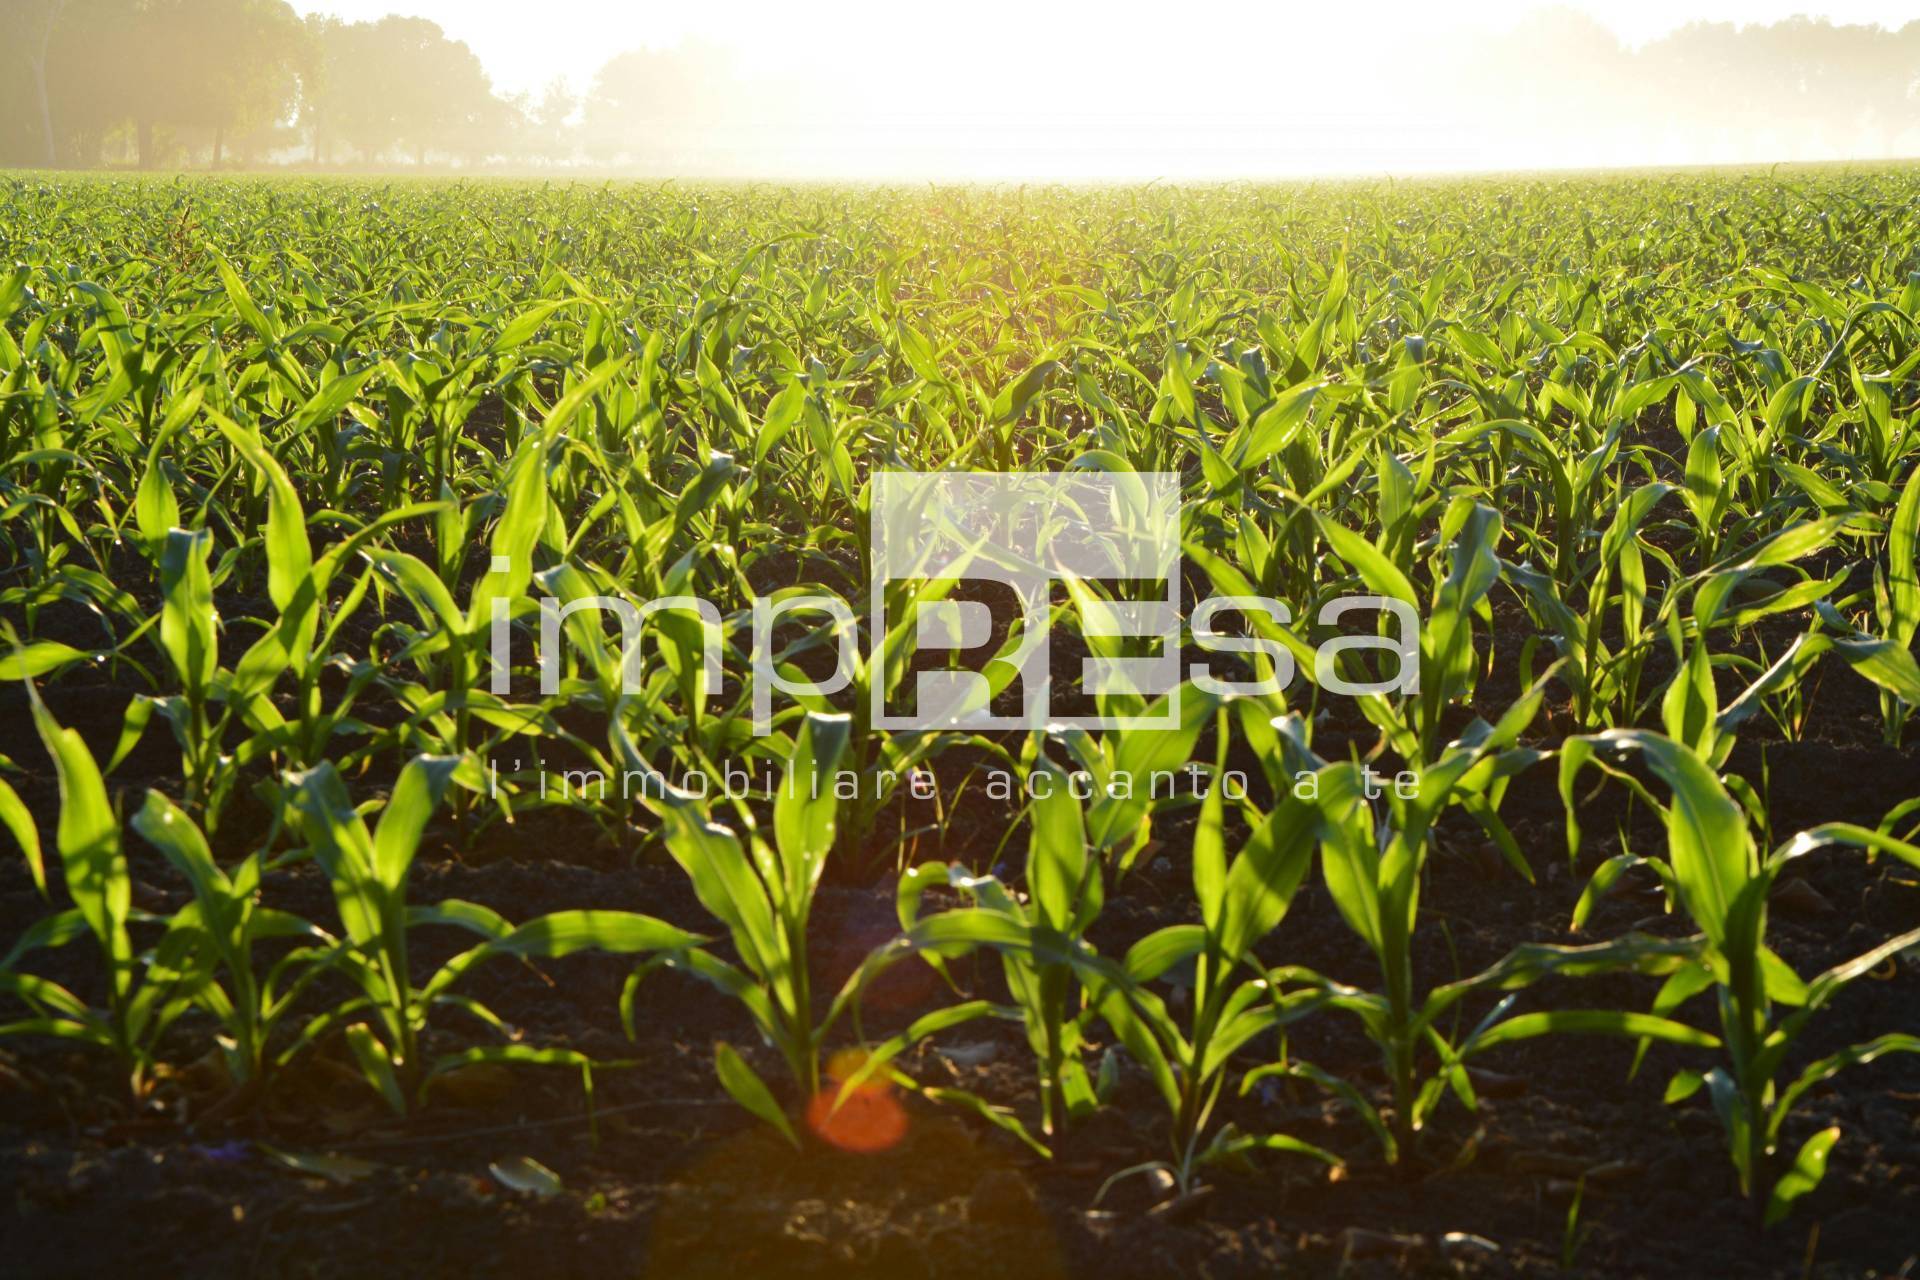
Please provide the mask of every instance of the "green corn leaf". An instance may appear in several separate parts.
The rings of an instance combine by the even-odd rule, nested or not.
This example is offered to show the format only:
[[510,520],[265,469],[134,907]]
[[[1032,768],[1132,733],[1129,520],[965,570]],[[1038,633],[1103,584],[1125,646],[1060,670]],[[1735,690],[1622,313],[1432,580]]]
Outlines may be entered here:
[[369,1027],[362,1023],[356,1023],[346,1029],[344,1034],[350,1049],[365,1078],[396,1114],[406,1115],[407,1102],[395,1069],[396,1065],[385,1046],[377,1038]]
[[690,948],[704,941],[699,936],[651,916],[633,912],[598,909],[579,909],[553,912],[522,924],[505,936],[486,944],[489,951],[504,954],[558,958],[588,949],[615,954],[626,954]]
[[[1146,1015],[1154,999],[1146,993],[1110,985],[1098,995],[1098,1008],[1103,1019],[1118,1037],[1130,1057],[1147,1070],[1157,1090],[1171,1108],[1180,1106],[1181,1089],[1178,1075]],[[1178,1041],[1177,1034],[1170,1038]]]
[[[1216,769],[1216,778],[1204,798],[1194,834],[1192,852],[1192,878],[1203,921],[1209,933],[1218,934],[1226,908],[1228,867],[1224,835],[1224,783]],[[1221,750],[1224,756],[1225,744],[1223,732]]]
[[1853,504],[1839,487],[1826,477],[1807,467],[1776,459],[1772,464],[1775,470],[1794,484],[1825,514],[1840,514],[1853,511]]
[[733,1099],[752,1114],[774,1127],[798,1150],[800,1142],[789,1119],[763,1081],[730,1045],[720,1042],[716,1047],[716,1070],[722,1086]]
[[1242,1079],[1241,1094],[1249,1094],[1261,1081],[1271,1078],[1294,1078],[1307,1080],[1340,1098],[1363,1122],[1379,1144],[1388,1163],[1398,1163],[1398,1144],[1377,1108],[1353,1084],[1310,1063],[1298,1060],[1289,1061],[1264,1065],[1248,1072]]
[[1383,945],[1383,930],[1380,905],[1380,862],[1370,810],[1354,800],[1359,788],[1351,765],[1334,765],[1321,772],[1321,811],[1324,816],[1321,870],[1331,897],[1347,925],[1379,955]]
[[1405,576],[1381,551],[1362,537],[1327,518],[1315,515],[1319,528],[1333,550],[1357,572],[1368,587],[1376,592],[1418,606],[1419,598]]
[[1668,855],[1682,901],[1700,928],[1718,945],[1725,942],[1733,902],[1754,875],[1756,858],[1743,812],[1705,761],[1672,740],[1640,730],[1611,730],[1588,741],[1606,747],[1637,750],[1673,793],[1668,828]]
[[1718,443],[1721,428],[1710,427],[1697,433],[1690,442],[1685,469],[1685,497],[1702,526],[1717,523],[1719,512],[1726,500]]
[[332,884],[337,908],[349,938],[365,947],[382,938],[387,894],[375,869],[374,841],[354,806],[333,762],[328,761],[307,772],[288,778],[294,789],[294,804],[304,817],[301,829]]
[[837,810],[836,773],[852,732],[849,715],[807,712],[774,803],[774,824],[777,850],[787,870],[789,901],[798,901],[813,891],[835,839]]
[[1906,645],[1895,640],[1857,636],[1833,641],[1832,647],[1853,670],[1911,707],[1920,708],[1920,664]]
[[[577,909],[549,913],[498,934],[447,961],[422,989],[422,999],[434,999],[482,961],[499,956],[556,958],[590,950],[614,954],[669,953],[659,963],[675,962],[710,980],[715,977],[683,955],[706,940],[645,914],[601,909]],[[471,905],[441,903],[440,909]]]
[[183,685],[191,692],[200,693],[210,688],[218,661],[218,644],[208,559],[212,535],[204,529],[196,532],[175,529],[168,532],[161,559],[162,614],[160,624],[161,641]]
[[1016,380],[1001,391],[991,404],[992,418],[996,425],[1011,423],[1024,415],[1032,402],[1044,389],[1050,379],[1061,367],[1057,361],[1049,359],[1036,362]]
[[921,1089],[922,1096],[936,1103],[956,1105],[968,1110],[1021,1142],[1042,1158],[1051,1158],[1052,1151],[1033,1135],[1010,1108],[994,1104],[968,1091],[947,1087],[928,1086]]
[[91,656],[86,652],[59,642],[42,640],[19,645],[0,658],[0,680],[23,680],[36,678],[86,660]]
[[1171,969],[1205,950],[1209,935],[1208,930],[1199,925],[1186,924],[1165,926],[1137,942],[1129,949],[1125,961],[1127,979],[1136,984],[1153,982]]
[[1288,388],[1256,416],[1247,431],[1246,440],[1234,464],[1241,473],[1249,472],[1286,447],[1301,431],[1323,384],[1313,381]]
[[427,624],[443,628],[451,635],[468,635],[467,621],[455,604],[452,596],[434,571],[418,558],[407,553],[386,549],[373,549],[365,553],[368,559],[394,582]]
[[734,832],[708,820],[688,804],[670,805],[664,815],[668,851],[688,875],[701,904],[728,928],[744,965],[759,976],[780,972],[785,956],[765,883],[757,875]]
[[1203,1162],[1212,1163],[1254,1151],[1274,1151],[1306,1156],[1332,1166],[1343,1166],[1345,1162],[1333,1153],[1303,1140],[1282,1134],[1263,1134],[1259,1135],[1234,1133],[1230,1127],[1222,1129],[1203,1154]]
[[1614,1010],[1557,1010],[1518,1015],[1497,1023],[1461,1049],[1461,1056],[1481,1052],[1499,1045],[1551,1034],[1590,1034],[1653,1039],[1695,1048],[1716,1048],[1721,1044],[1718,1037],[1670,1019],[1635,1012]]
[[1809,1064],[1781,1094],[1774,1106],[1769,1127],[1769,1140],[1776,1139],[1780,1128],[1800,1099],[1813,1089],[1850,1067],[1869,1063],[1889,1053],[1920,1053],[1920,1036],[1896,1032],[1884,1034],[1870,1041],[1854,1045]]
[[1892,836],[1887,829],[1868,829],[1852,823],[1827,823],[1801,832],[1774,850],[1768,859],[1768,866],[1776,868],[1792,860],[1832,844],[1840,844],[1887,854],[1920,869],[1920,847]]
[[1696,751],[1707,754],[1713,745],[1718,707],[1710,660],[1705,643],[1703,639],[1693,645],[1682,670],[1676,674],[1662,702],[1662,718],[1668,736]]
[[1684,1069],[1677,1072],[1670,1080],[1663,1094],[1663,1102],[1668,1105],[1674,1105],[1695,1095],[1706,1083],[1705,1075],[1697,1071]]
[[1070,794],[1068,775],[1044,759],[1034,765],[1034,779],[1030,784],[1036,797],[1030,808],[1031,829],[1027,876],[1036,912],[1041,920],[1061,932],[1072,932],[1082,885],[1094,888],[1100,872],[1088,866],[1088,850],[1080,802]]
[[1660,870],[1662,864],[1628,853],[1609,857],[1595,870],[1577,901],[1569,926],[1575,932],[1583,930],[1599,902],[1612,888],[1626,871],[1643,865]]
[[1842,1132],[1838,1126],[1832,1126],[1813,1135],[1802,1145],[1794,1160],[1792,1167],[1776,1181],[1769,1196],[1765,1216],[1766,1225],[1772,1226],[1784,1220],[1797,1200],[1816,1188],[1825,1175],[1829,1154]]
[[[533,554],[548,523],[550,512],[545,444],[539,436],[524,442],[509,468],[505,507],[493,534],[490,567],[473,589],[466,618],[460,629],[469,634],[478,634],[491,622],[494,600],[504,598],[510,601],[524,594],[532,575]],[[450,596],[445,607],[454,608]]]
[[430,906],[413,906],[408,908],[406,915],[407,927],[412,928],[424,925],[449,925],[488,939],[501,938],[513,931],[513,926],[497,912],[480,904],[456,899],[446,899]]
[[132,947],[126,928],[131,906],[131,882],[121,849],[119,821],[110,804],[101,774],[79,733],[58,725],[30,681],[28,687],[37,731],[54,765],[61,798],[56,838],[68,892],[108,957],[114,989],[123,993],[131,983]]
[[271,345],[278,338],[278,329],[255,302],[242,279],[223,256],[215,253],[211,256],[226,293],[234,308],[254,331],[261,341]]
[[344,412],[378,370],[376,365],[351,374],[342,373],[335,376],[306,400],[294,415],[288,429],[289,435],[298,436],[304,434],[320,424],[333,422]]
[[755,463],[763,462],[768,454],[791,430],[800,419],[806,404],[807,388],[804,382],[794,381],[773,397],[768,406],[755,441]]
[[631,362],[631,356],[621,355],[604,361],[562,395],[547,413],[535,441],[529,446],[544,455],[545,446],[559,438],[576,414]]
[[[162,793],[151,789],[142,808],[132,819],[133,828],[150,844],[159,849],[172,865],[188,879],[204,914],[212,907],[239,908],[233,900],[233,883],[216,863],[198,826]],[[228,927],[229,921],[209,918],[209,925],[222,932]]]
[[1920,464],[1916,464],[1903,490],[1889,526],[1887,547],[1888,595],[1891,616],[1888,620],[1888,635],[1897,644],[1909,648],[1920,633]]
[[36,887],[44,898],[48,892],[42,849],[37,828],[30,813],[16,791],[4,781],[0,779],[0,825],[4,825],[19,847],[26,861]]
[[119,767],[141,740],[160,700],[144,695],[135,695],[123,715],[121,732],[105,770],[109,774]]
[[373,834],[372,872],[389,891],[401,891],[415,856],[422,835],[461,761],[460,757],[420,755],[404,766]]
[[1316,805],[1287,794],[1264,821],[1253,830],[1226,875],[1224,907],[1217,931],[1219,954],[1236,960],[1279,924],[1308,870],[1318,844],[1320,814]]
[[1753,546],[1714,566],[1703,575],[1744,572],[1787,564],[1811,554],[1825,547],[1839,531],[1854,519],[1852,515],[1839,515],[1795,524],[1767,536]]
[[113,1045],[114,1033],[104,1019],[92,1011],[78,996],[59,984],[32,974],[0,971],[0,991],[17,998],[36,1009],[50,1010],[58,1017],[11,1024],[0,1027],[0,1033],[50,1034],[85,1040],[105,1047]]
[[1719,714],[1715,723],[1719,733],[1728,734],[1766,705],[1764,699],[1801,680],[1817,661],[1833,647],[1833,641],[1826,636],[1811,632],[1799,636],[1768,669]]
[[149,555],[157,560],[163,551],[168,531],[180,524],[180,508],[155,451],[143,472],[136,490],[134,507],[137,526]]
[[28,282],[32,273],[27,264],[21,263],[11,268],[4,276],[0,276],[0,322],[10,318],[25,295]]
[[268,564],[268,593],[276,608],[285,613],[311,572],[313,562],[305,515],[297,494],[286,472],[255,437],[216,413],[212,417],[224,435],[258,472],[268,489],[268,516],[264,535]]
[[503,326],[489,347],[490,353],[497,355],[516,349],[531,340],[541,327],[557,312],[564,307],[576,304],[579,299],[561,299],[537,304],[521,312]]

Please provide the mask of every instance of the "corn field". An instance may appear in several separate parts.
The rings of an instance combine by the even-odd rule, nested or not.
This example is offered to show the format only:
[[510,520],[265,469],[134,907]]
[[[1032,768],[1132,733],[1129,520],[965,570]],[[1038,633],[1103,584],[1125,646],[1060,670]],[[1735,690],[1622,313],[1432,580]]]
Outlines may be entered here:
[[[359,1275],[373,1258],[432,1274],[863,1275],[1896,1275],[1920,1252],[1920,341],[1920,169],[1880,168],[1168,189],[981,189],[0,177],[0,844],[0,1179],[21,1274],[79,1274],[142,1260],[164,1274]],[[953,658],[874,618],[971,598],[952,583],[875,589],[874,478],[897,471],[1175,476],[1180,596],[1277,602],[1178,625],[1176,694],[1059,688],[1115,722],[1169,711],[1173,727],[884,728],[875,714]],[[1121,655],[1089,615],[1133,602],[1126,584],[1085,579],[1052,603],[1057,652]],[[1018,690],[1019,621],[993,630],[985,678],[997,705]],[[1355,619],[1328,608],[1352,597],[1404,606],[1418,637]],[[848,603],[848,662],[833,630],[800,612],[820,596]],[[756,723],[754,671],[796,688]],[[645,617],[630,642],[606,602]],[[763,601],[797,610],[756,631]]]

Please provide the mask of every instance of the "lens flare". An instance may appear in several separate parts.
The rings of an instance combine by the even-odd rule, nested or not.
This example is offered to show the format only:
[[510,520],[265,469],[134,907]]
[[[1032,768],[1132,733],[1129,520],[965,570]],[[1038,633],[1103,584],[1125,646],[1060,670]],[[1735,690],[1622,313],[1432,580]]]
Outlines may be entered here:
[[810,1130],[822,1140],[839,1149],[860,1154],[874,1154],[895,1147],[905,1136],[909,1124],[906,1112],[894,1096],[891,1082],[878,1076],[864,1080],[850,1089],[843,1089],[844,1082],[856,1075],[868,1059],[863,1051],[848,1048],[833,1055],[826,1066],[826,1085],[808,1101],[805,1120]]

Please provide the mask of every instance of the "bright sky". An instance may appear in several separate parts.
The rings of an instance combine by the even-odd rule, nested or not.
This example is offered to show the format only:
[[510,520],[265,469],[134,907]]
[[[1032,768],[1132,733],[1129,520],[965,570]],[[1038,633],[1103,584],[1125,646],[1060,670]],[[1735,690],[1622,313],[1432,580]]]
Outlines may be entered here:
[[[692,149],[705,159],[733,147],[741,171],[771,176],[1182,177],[1297,172],[1358,172],[1779,158],[1797,153],[1766,136],[1701,150],[1701,121],[1679,114],[1626,123],[1617,111],[1564,92],[1529,36],[1502,44],[1497,37],[1540,15],[1543,0],[1348,0],[1209,0],[1181,5],[1055,0],[976,0],[945,6],[902,0],[739,0],[701,5],[573,0],[293,0],[298,9],[363,20],[394,12],[430,18],[473,49],[500,91],[534,95],[558,75],[583,93],[607,58],[624,50],[714,46],[736,69],[724,100],[757,103],[764,123],[727,141],[705,124]],[[1896,28],[1917,16],[1913,0],[1576,0],[1558,5],[1562,25],[1579,13],[1636,47],[1693,21],[1767,23],[1799,14]],[[1669,87],[1636,84],[1628,97],[1658,112]],[[1484,62],[1488,47],[1503,50],[1497,75]],[[1433,112],[1436,85],[1456,113]]]
[[[358,20],[393,12],[429,18],[472,47],[503,92],[537,91],[555,76],[566,75],[582,89],[611,53],[638,47],[664,48],[693,38],[734,49],[752,64],[783,64],[863,53],[884,55],[865,72],[891,77],[899,91],[911,93],[915,67],[997,50],[1045,76],[1073,74],[1073,40],[1126,45],[1147,53],[1170,39],[1212,46],[1222,58],[1249,54],[1248,34],[1276,42],[1276,74],[1285,66],[1285,44],[1333,41],[1358,54],[1371,34],[1389,28],[1477,27],[1499,31],[1545,6],[1535,0],[1460,0],[1441,6],[1426,0],[1375,0],[1360,6],[1280,0],[1217,0],[1173,9],[1179,28],[1169,32],[1166,5],[1063,3],[1058,0],[990,0],[940,7],[903,0],[737,0],[704,6],[595,0],[294,0],[296,10]],[[1768,23],[1797,14],[1896,28],[1920,16],[1912,0],[1614,0],[1557,6],[1588,14],[1631,45],[1654,39],[1692,21]],[[833,74],[859,74],[854,64],[839,62]]]

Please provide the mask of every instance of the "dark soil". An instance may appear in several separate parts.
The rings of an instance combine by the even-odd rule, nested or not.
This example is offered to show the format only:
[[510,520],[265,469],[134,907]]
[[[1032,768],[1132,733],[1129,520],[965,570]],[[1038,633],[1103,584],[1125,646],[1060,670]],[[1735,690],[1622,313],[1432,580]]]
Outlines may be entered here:
[[[590,1113],[576,1072],[527,1067],[469,1072],[401,1123],[359,1083],[337,1042],[305,1058],[251,1109],[225,1107],[203,1061],[207,1026],[186,1020],[170,1034],[168,1076],[138,1114],[102,1055],[54,1041],[0,1039],[0,1256],[9,1275],[347,1276],[402,1275],[745,1277],[1081,1276],[1466,1275],[1723,1276],[1908,1276],[1920,1255],[1920,1057],[1888,1057],[1813,1092],[1787,1130],[1789,1149],[1828,1123],[1844,1128],[1825,1181],[1785,1226],[1764,1232],[1742,1200],[1706,1097],[1664,1106],[1666,1080],[1701,1056],[1657,1047],[1636,1076],[1628,1043],[1574,1038],[1531,1040],[1481,1060],[1479,1112],[1445,1101],[1410,1161],[1388,1168],[1353,1115],[1303,1086],[1223,1098],[1215,1123],[1294,1134],[1349,1157],[1341,1177],[1299,1157],[1260,1157],[1242,1169],[1211,1169],[1197,1201],[1154,1212],[1146,1178],[1128,1178],[1092,1207],[1108,1175],[1165,1154],[1167,1118],[1144,1075],[1125,1068],[1111,1105],[1062,1141],[1050,1162],[967,1113],[908,1100],[906,1137],[881,1155],[853,1155],[812,1140],[798,1153],[728,1100],[713,1077],[713,1044],[732,1042],[772,1081],[781,1071],[738,1010],[689,978],[655,974],[639,990],[636,1042],[625,1039],[615,1007],[630,961],[587,955],[480,967],[463,984],[535,1044],[572,1046],[602,1060]],[[1615,785],[1583,805],[1584,846],[1570,867],[1551,763],[1517,780],[1503,808],[1539,878],[1527,885],[1469,823],[1446,823],[1423,895],[1417,962],[1424,985],[1477,971],[1518,943],[1684,932],[1647,882],[1628,880],[1578,936],[1566,925],[1589,871],[1624,838],[1636,852],[1660,851],[1657,825]],[[413,875],[413,899],[468,898],[518,919],[569,906],[643,910],[698,930],[711,927],[679,871],[638,838],[617,848],[587,819],[547,809],[491,829],[463,852],[438,828]],[[1787,744],[1754,719],[1729,766],[1768,792],[1777,840],[1821,820],[1876,824],[1891,805],[1920,792],[1920,754],[1879,744],[1873,692],[1842,667],[1825,673],[1804,740]],[[1920,923],[1920,878],[1897,862],[1833,850],[1803,860],[1807,892],[1773,913],[1772,944],[1805,977]],[[1017,1026],[974,1022],[907,1056],[902,1065],[924,1084],[962,1086],[1036,1120],[1033,1062]],[[1114,887],[1092,938],[1106,954],[1189,913],[1190,816],[1163,819],[1160,851]],[[1920,1031],[1920,967],[1910,955],[1851,988],[1804,1036],[1788,1068],[1888,1030]],[[814,918],[815,989],[829,991],[894,928],[890,876],[828,884]],[[1362,985],[1377,985],[1368,954],[1312,882],[1261,953]],[[1288,1050],[1384,1098],[1384,1076],[1356,1026],[1329,1013],[1293,1027]],[[23,768],[17,784],[50,840],[58,802],[17,686],[0,689],[0,750]],[[103,673],[77,673],[46,691],[57,716],[108,751],[128,694]],[[979,801],[915,856],[990,862],[1009,815]],[[887,1029],[952,998],[917,961],[870,1000],[865,1030]],[[1522,1007],[1647,1007],[1654,980],[1618,979],[1534,987]],[[158,725],[109,782],[129,806],[147,786],[175,787],[177,765]],[[306,864],[272,874],[266,900],[333,926],[325,880]],[[0,863],[0,938],[10,939],[48,911],[17,858]],[[187,899],[183,881],[129,833],[138,907],[168,911]],[[100,975],[88,948],[41,954],[29,967],[95,995]],[[510,1189],[488,1169],[521,1156],[551,1167],[563,1189],[545,1198]],[[264,822],[243,797],[219,840],[222,854],[242,853]],[[478,1023],[449,1012],[435,1048],[484,1040]],[[461,941],[422,930],[416,962],[423,975]],[[326,1176],[287,1167],[272,1151],[347,1158]],[[961,985],[995,994],[994,964],[957,968]],[[1244,1056],[1249,1067],[1277,1052],[1270,1037]],[[956,754],[938,766],[949,788],[965,764]],[[1324,741],[1360,730],[1334,715]]]

